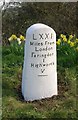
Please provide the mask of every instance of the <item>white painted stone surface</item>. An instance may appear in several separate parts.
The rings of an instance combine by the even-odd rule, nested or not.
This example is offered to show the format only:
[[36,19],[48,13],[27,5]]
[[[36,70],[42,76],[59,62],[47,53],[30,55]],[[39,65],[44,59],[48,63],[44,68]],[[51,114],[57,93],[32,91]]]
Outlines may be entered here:
[[24,62],[22,78],[22,93],[26,101],[31,101],[40,99],[44,98],[51,97],[54,95],[57,95],[57,74],[56,67],[57,69],[56,58],[56,34],[54,30],[50,27],[46,25],[39,23],[33,25],[28,28],[26,34],[25,51]]

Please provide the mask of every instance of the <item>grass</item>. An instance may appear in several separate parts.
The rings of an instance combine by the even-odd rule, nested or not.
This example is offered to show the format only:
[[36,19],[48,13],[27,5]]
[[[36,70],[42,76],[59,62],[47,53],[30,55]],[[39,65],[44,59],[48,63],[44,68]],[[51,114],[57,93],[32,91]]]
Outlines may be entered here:
[[[77,118],[76,111],[77,113],[76,104],[76,79],[77,75],[76,70],[76,65],[75,65],[71,67],[65,67],[61,65],[63,64],[59,64],[59,60],[58,62],[57,68],[58,74],[58,95],[51,98],[44,99],[40,100],[36,100],[32,102],[28,102],[24,101],[24,100],[21,93],[21,78],[22,74],[23,58],[23,51],[22,49],[22,53],[18,54],[14,52],[10,52],[8,47],[3,47],[3,56],[2,81],[3,81],[2,88],[3,96],[2,94],[3,103],[2,108],[3,106],[3,112],[2,116],[3,120],[8,120],[12,118],[15,119],[21,119],[21,120],[25,118],[32,118],[30,119],[39,118],[75,118],[73,119]],[[61,58],[58,59],[60,60]],[[6,52],[7,51],[9,52]],[[59,55],[58,56],[59,58]]]

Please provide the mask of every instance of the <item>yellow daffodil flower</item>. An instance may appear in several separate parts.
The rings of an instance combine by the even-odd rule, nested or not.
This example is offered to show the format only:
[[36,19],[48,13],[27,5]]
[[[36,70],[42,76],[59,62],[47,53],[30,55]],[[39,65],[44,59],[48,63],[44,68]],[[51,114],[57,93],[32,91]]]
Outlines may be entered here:
[[63,38],[65,36],[62,34],[60,34],[60,37]]
[[70,42],[70,46],[73,47],[74,47],[75,43],[74,45],[74,42]]
[[18,39],[17,38],[16,34],[15,36],[13,33],[9,39],[8,40],[10,41]]
[[15,40],[17,39],[17,36],[13,34],[11,37],[14,41]]
[[24,36],[20,35],[20,38],[22,41],[25,40]]
[[61,34],[60,37],[64,40],[62,41],[67,42],[67,40],[66,35]]
[[59,42],[61,43],[61,40],[59,38],[58,41]]
[[73,35],[69,35],[69,39],[71,40],[74,36]]
[[65,35],[63,38],[64,43],[65,42],[67,42],[67,39]]
[[60,45],[61,41],[59,38],[58,41],[55,43],[58,45]]
[[60,45],[60,42],[57,41],[56,44],[59,45]]

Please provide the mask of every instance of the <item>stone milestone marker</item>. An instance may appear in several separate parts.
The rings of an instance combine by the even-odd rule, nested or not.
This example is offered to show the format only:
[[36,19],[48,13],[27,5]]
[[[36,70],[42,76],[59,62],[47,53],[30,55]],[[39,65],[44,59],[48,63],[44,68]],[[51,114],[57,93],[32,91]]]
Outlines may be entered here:
[[23,68],[22,83],[22,93],[24,97],[25,100],[30,101],[36,100],[44,98],[51,97],[54,95],[57,95],[57,79],[56,62],[56,34],[54,30],[50,27],[46,25],[39,23],[38,23],[31,26],[27,29],[26,36],[25,49],[24,64]]

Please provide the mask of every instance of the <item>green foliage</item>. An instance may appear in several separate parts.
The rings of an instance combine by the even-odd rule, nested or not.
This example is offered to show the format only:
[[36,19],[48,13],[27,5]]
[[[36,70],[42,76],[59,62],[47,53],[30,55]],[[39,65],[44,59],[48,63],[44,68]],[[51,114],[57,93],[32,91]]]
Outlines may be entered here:
[[70,35],[69,35],[67,39],[66,35],[61,34],[60,36],[62,36],[58,39],[57,44],[57,56],[58,58],[57,59],[58,65],[65,67],[70,67],[78,65],[77,64],[77,60],[78,46],[78,40],[74,34],[74,36]]
[[[19,46],[17,42],[13,42],[13,43],[10,44],[12,45],[5,46],[2,48],[3,62],[4,62],[3,66],[6,67],[4,66],[9,66],[22,65],[23,64],[24,52],[24,43],[20,45]],[[7,59],[7,60],[6,61],[6,59]]]
[[[72,48],[71,48],[68,46],[63,46],[59,48],[59,46],[57,52],[58,59],[57,60],[58,64],[64,67],[71,67],[75,65],[76,63],[76,51]],[[61,57],[59,57],[60,54]]]

